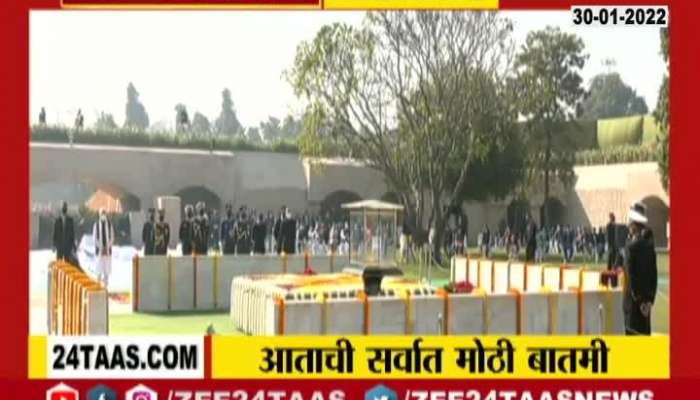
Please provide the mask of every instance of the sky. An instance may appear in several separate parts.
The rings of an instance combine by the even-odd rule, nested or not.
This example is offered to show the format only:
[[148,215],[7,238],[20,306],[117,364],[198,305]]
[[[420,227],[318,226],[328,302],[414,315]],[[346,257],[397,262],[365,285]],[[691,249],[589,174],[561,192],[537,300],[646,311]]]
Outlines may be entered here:
[[[30,123],[36,123],[41,106],[46,108],[48,123],[71,125],[77,110],[81,107],[87,127],[94,122],[100,112],[112,113],[119,126],[124,122],[127,84],[133,81],[152,123],[170,129],[174,124],[174,108],[177,103],[185,103],[191,118],[197,110],[213,121],[220,113],[222,88],[230,88],[238,118],[244,126],[256,126],[271,115],[281,119],[288,114],[299,115],[304,107],[284,77],[284,72],[291,67],[298,42],[312,39],[321,26],[332,22],[361,23],[365,12],[293,11],[33,11],[30,16]],[[501,13],[514,21],[514,39],[519,47],[529,31],[552,25],[581,36],[590,57],[582,72],[586,87],[592,77],[611,68],[603,65],[603,60],[615,59],[614,70],[620,73],[624,81],[644,97],[649,108],[653,110],[665,67],[659,53],[658,27],[575,27],[568,11],[521,11]]]

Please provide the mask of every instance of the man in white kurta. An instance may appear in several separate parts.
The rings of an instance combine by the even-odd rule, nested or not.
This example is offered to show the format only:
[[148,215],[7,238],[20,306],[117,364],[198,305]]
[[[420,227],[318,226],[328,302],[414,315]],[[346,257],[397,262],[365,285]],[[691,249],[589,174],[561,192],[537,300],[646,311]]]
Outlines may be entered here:
[[96,251],[96,267],[98,280],[107,288],[111,269],[112,248],[114,239],[114,230],[111,222],[107,217],[105,209],[100,209],[98,221],[93,225],[93,235]]

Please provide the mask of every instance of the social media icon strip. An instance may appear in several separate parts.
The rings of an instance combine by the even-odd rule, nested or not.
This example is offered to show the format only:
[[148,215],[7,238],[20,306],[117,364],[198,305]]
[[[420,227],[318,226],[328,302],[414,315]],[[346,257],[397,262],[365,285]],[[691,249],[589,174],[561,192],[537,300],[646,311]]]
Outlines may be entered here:
[[365,395],[365,400],[398,400],[397,393],[386,386],[380,384],[368,390]]
[[79,394],[77,390],[63,383],[59,383],[53,387],[48,390],[46,396],[46,400],[79,400]]
[[117,396],[115,391],[108,387],[104,385],[97,385],[89,390],[87,393],[87,400],[117,400]]
[[144,385],[140,384],[126,392],[125,400],[158,400],[158,393]]

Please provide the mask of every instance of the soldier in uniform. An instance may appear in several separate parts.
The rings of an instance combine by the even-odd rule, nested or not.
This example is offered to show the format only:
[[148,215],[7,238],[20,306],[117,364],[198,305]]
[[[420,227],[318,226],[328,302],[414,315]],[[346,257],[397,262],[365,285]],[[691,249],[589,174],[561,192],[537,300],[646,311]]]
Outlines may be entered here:
[[280,227],[280,234],[282,243],[281,249],[284,253],[289,254],[295,254],[296,250],[296,220],[292,218],[291,212],[285,208],[286,213]]
[[208,251],[209,225],[209,221],[204,202],[198,202],[196,206],[197,214],[194,221],[194,252],[198,255],[206,255]]
[[56,256],[57,260],[64,260],[69,262],[74,258],[73,254],[76,249],[73,218],[68,215],[68,205],[64,200],[62,203],[60,216],[55,220],[53,234],[53,246],[56,252]]
[[256,254],[265,254],[265,245],[267,230],[267,225],[264,218],[264,215],[261,213],[258,218],[257,223],[253,226],[252,230],[253,252]]
[[275,240],[275,249],[277,254],[281,253],[283,248],[282,243],[283,241],[281,228],[286,215],[286,210],[287,210],[286,206],[282,206],[281,211],[279,217],[275,221],[273,227],[273,236]]
[[250,224],[246,212],[242,212],[235,226],[236,244],[236,253],[239,255],[249,255],[251,251],[251,247]]
[[179,230],[179,238],[181,242],[182,254],[184,255],[188,255],[192,254],[194,247],[194,214],[192,205],[188,204],[185,207],[185,219],[181,222]]
[[236,221],[234,217],[231,204],[226,204],[226,217],[221,224],[220,233],[220,237],[221,247],[223,251],[223,254],[234,254],[236,246],[235,225]]
[[656,295],[658,280],[657,264],[654,240],[652,232],[648,227],[646,206],[640,202],[632,205],[628,212],[629,228],[629,235],[625,250],[624,270],[625,270],[623,307],[625,316],[626,335],[651,335],[651,314]]
[[142,231],[142,238],[144,249],[144,255],[154,255],[155,235],[155,208],[149,208],[148,213],[149,217],[147,221],[144,223]]
[[158,221],[155,226],[155,235],[154,254],[159,255],[166,255],[170,238],[170,229],[169,225],[165,220],[165,212],[163,209],[159,209],[158,212],[159,216]]

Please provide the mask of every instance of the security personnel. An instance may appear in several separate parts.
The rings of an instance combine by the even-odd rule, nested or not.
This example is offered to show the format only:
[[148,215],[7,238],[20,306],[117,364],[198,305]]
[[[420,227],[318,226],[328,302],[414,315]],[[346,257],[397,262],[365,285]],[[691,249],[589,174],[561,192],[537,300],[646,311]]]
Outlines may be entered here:
[[200,201],[196,206],[197,214],[194,221],[194,252],[198,255],[207,255],[208,251],[209,227],[209,220],[206,212],[205,203]]
[[267,229],[263,213],[261,213],[258,218],[257,223],[253,226],[252,230],[253,252],[256,254],[265,254],[265,245]]
[[625,287],[623,304],[625,316],[626,334],[631,335],[651,335],[651,311],[655,298],[658,281],[656,255],[652,231],[647,226],[646,205],[637,202],[628,211],[629,229],[628,241],[625,247],[625,260],[624,264],[625,274]]
[[170,228],[168,223],[164,220],[165,214],[165,209],[158,209],[159,219],[155,226],[155,233],[154,254],[159,255],[167,255],[168,246],[170,238]]
[[226,218],[222,221],[220,231],[220,245],[223,251],[223,254],[235,254],[236,244],[235,225],[236,221],[234,217],[231,204],[226,204]]
[[293,217],[289,209],[286,209],[284,218],[281,223],[280,227],[281,247],[281,251],[287,254],[295,254],[296,250],[296,221]]
[[61,260],[70,261],[76,257],[72,256],[76,249],[73,218],[68,215],[68,208],[67,204],[64,200],[61,207],[61,213],[57,219],[55,220],[53,234],[53,246],[56,252],[56,256],[57,260]]
[[194,214],[192,205],[188,204],[185,207],[185,219],[181,222],[179,230],[179,238],[181,242],[182,255],[191,255],[194,249]]
[[249,255],[251,251],[251,243],[250,224],[246,213],[242,211],[235,226],[236,242],[236,253],[239,255]]
[[144,255],[154,255],[155,237],[155,208],[148,208],[149,219],[144,223],[142,231],[142,240],[144,248]]

